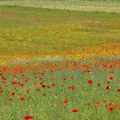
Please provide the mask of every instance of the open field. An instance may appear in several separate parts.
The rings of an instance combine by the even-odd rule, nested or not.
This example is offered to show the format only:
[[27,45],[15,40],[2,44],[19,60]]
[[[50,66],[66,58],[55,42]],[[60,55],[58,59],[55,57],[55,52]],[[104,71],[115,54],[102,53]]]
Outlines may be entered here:
[[34,1],[30,0],[13,0],[9,1],[5,0],[0,0],[0,120],[119,120],[120,118],[120,0],[105,0],[107,1],[99,0],[75,0],[77,1],[69,0],[70,1],[64,0],[38,0]]
[[6,66],[0,68],[0,120],[119,120],[120,116],[120,63],[104,63],[94,64],[90,66],[85,64],[68,62],[67,63],[63,62],[58,64],[59,63],[44,63],[44,61],[41,65],[35,64],[28,66],[18,65],[20,66],[4,67]]
[[31,7],[39,7],[43,8],[60,9],[76,10],[79,11],[77,10],[84,11],[92,11],[109,12],[115,12],[120,13],[120,0],[34,0],[36,1],[32,0],[1,0],[0,3],[0,5],[11,5]]
[[63,57],[84,58],[99,57],[110,56],[115,55],[116,56],[120,54],[120,14],[116,13],[96,12],[91,12],[75,11],[50,9],[36,8],[26,7],[4,6],[0,6],[0,54],[1,58],[26,57]]

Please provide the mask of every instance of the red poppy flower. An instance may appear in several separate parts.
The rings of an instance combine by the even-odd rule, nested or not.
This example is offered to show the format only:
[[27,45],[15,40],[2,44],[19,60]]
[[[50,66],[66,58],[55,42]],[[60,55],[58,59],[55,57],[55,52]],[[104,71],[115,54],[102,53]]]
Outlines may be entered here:
[[35,89],[39,92],[40,90],[40,88]]
[[109,80],[113,80],[113,76],[111,76],[110,75]]
[[96,102],[96,106],[97,108],[100,104],[100,102]]
[[67,80],[65,79],[67,78],[63,78],[63,81]]
[[41,86],[44,88],[47,86],[43,85]]
[[47,86],[45,87],[49,89],[50,87],[51,86]]
[[110,86],[106,86],[106,90],[109,90],[111,87]]
[[44,75],[45,73],[46,72],[41,72],[41,75]]
[[15,94],[15,92],[13,92],[12,91],[11,96],[14,96]]
[[40,85],[43,86],[45,84],[42,82],[40,82]]
[[17,84],[22,87],[24,86],[24,84],[20,83]]
[[89,84],[93,84],[93,80],[88,80],[87,83]]
[[108,82],[107,80],[107,84],[110,84],[109,80]]
[[23,101],[21,102],[25,101],[25,98],[21,97],[23,98],[20,98],[20,101]]
[[109,103],[108,106],[112,106],[112,103]]
[[74,112],[78,112],[78,110],[79,109],[75,108],[71,111]]
[[116,103],[115,102],[114,107],[117,107],[119,105]]
[[69,101],[65,98],[64,100],[63,98],[63,104],[67,104],[68,102]]
[[69,90],[73,90],[72,91],[76,88],[73,86],[69,86]]
[[72,76],[70,76],[70,80],[73,80],[75,78]]
[[29,82],[30,80],[30,78],[24,80],[25,82]]
[[23,67],[17,67],[13,70],[15,70],[15,72],[17,72],[21,73],[23,69],[21,68]]
[[25,92],[28,94],[29,92],[28,88]]
[[112,107],[110,107],[109,110],[111,112],[115,109]]
[[43,80],[42,76],[41,78],[40,76],[40,80]]
[[118,90],[117,88],[117,92],[120,92],[120,87]]
[[107,100],[105,99],[102,101],[107,102]]
[[2,77],[3,80],[8,80],[4,77]]
[[99,82],[97,85],[98,87],[102,85],[100,84]]
[[4,81],[1,82],[4,84],[6,84],[6,82]]
[[33,116],[29,115],[27,115],[23,117],[25,118],[23,119],[28,120],[32,120]]
[[52,83],[52,86],[55,87],[57,85],[54,83]]
[[4,93],[3,92],[3,90],[0,90],[0,94]]
[[14,81],[10,82],[14,85],[18,83]]
[[56,98],[57,94],[57,93],[55,93],[54,95]]

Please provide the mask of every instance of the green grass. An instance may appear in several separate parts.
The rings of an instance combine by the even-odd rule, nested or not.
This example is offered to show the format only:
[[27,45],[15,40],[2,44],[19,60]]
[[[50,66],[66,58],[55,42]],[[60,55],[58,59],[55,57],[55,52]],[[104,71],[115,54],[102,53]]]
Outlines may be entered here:
[[120,1],[118,0],[104,0],[106,1],[102,0],[103,1],[97,0],[91,0],[93,1],[87,0],[77,0],[73,1],[69,0],[61,0],[63,1],[59,0],[35,0],[37,1],[29,0],[30,1],[24,0],[19,1],[17,0],[8,1],[10,0],[6,1],[2,1],[1,0],[0,5],[10,5],[23,6],[38,7],[46,8],[57,9],[64,9],[85,11],[96,11],[111,12],[115,12],[120,13]]
[[[66,68],[64,63],[60,63],[62,64],[59,66],[57,64],[57,68],[53,68],[51,63],[48,67],[43,64],[40,66],[31,66],[34,68],[39,68],[31,72],[27,72],[27,70],[23,66],[23,72],[21,73],[17,72],[17,74],[14,70],[14,73],[16,73],[16,77],[12,75],[13,73],[13,68],[6,68],[9,69],[11,73],[9,74],[5,73],[1,67],[1,71],[3,75],[6,79],[6,83],[4,84],[2,79],[1,77],[0,85],[2,85],[1,90],[3,90],[3,93],[1,93],[0,98],[0,120],[22,120],[24,115],[32,115],[34,120],[87,120],[85,119],[94,120],[119,120],[120,114],[118,109],[120,105],[119,94],[116,90],[120,88],[119,81],[120,74],[119,73],[119,69],[115,69],[113,74],[112,75],[114,78],[113,80],[109,80],[110,73],[108,68],[104,72],[102,65],[98,68],[93,67],[92,72],[93,73],[81,72],[83,71],[83,67],[79,68],[74,67],[70,67],[72,65],[68,64],[66,65],[70,66]],[[46,86],[50,86],[50,88],[45,88],[40,86],[40,78],[41,76],[43,78],[42,83],[43,81]],[[22,87],[18,85],[12,85],[10,81],[19,82],[25,85]],[[66,99],[65,98],[69,99],[67,105],[63,104],[63,99]],[[93,79],[93,84],[86,84],[89,79]],[[73,114],[72,109],[76,108],[79,110],[78,113],[74,113]],[[101,103],[97,110],[95,106],[96,102],[97,102]],[[68,89],[69,86],[74,86],[75,88],[73,91]],[[111,86],[111,90],[106,90],[105,88],[107,85]],[[110,107],[111,107],[115,108],[114,109],[111,113],[109,110]],[[23,102],[19,100],[22,97],[26,98]],[[56,87],[51,87],[52,83],[56,83]],[[40,75],[42,71],[46,71],[44,75]],[[14,96],[10,96],[12,92],[16,92]],[[113,107],[115,103],[119,104],[118,105],[117,107]],[[31,79],[27,82],[23,81],[27,79],[28,79],[30,78]],[[56,70],[60,67],[64,68],[65,69]],[[37,88],[40,88],[40,92],[36,91]],[[29,91],[28,95],[26,92],[27,88]],[[90,106],[85,105],[90,102]],[[100,85],[102,86],[97,86],[98,83],[102,84]],[[105,104],[104,99],[108,100]],[[9,101],[9,98],[12,98],[12,101]],[[108,80],[111,84],[107,84]],[[108,104],[112,103],[112,107]],[[8,87],[7,88],[4,86],[8,85]],[[69,78],[73,77],[73,80]],[[55,78],[52,81],[51,78]],[[54,94],[58,94],[55,97]],[[108,105],[106,109],[105,105]],[[66,78],[65,82],[63,79]],[[49,71],[53,70],[53,72]]]
[[[116,92],[120,87],[119,81],[120,75],[120,63],[110,64],[108,59],[112,62],[118,61],[120,53],[119,47],[120,45],[120,23],[119,0],[111,1],[113,0],[100,1],[96,0],[92,1],[82,1],[84,0],[74,2],[65,0],[60,1],[52,0],[40,0],[36,2],[32,1],[19,1],[15,0],[7,1],[0,0],[0,120],[24,120],[24,115],[29,115],[33,116],[33,120],[119,120],[120,116],[120,92]],[[42,55],[48,56],[50,55],[57,56],[62,55],[65,57],[69,57],[66,55],[81,55],[83,54],[89,55],[87,59],[93,66],[84,66],[80,65],[87,62],[80,60],[74,62],[58,58],[58,62],[48,58],[48,63],[41,59]],[[16,56],[23,57],[27,55],[31,58],[27,59],[19,58],[15,59]],[[105,60],[105,63],[94,65],[98,58],[100,62]],[[93,53],[98,57],[94,60],[89,58]],[[44,85],[51,88],[42,87],[39,82],[44,82]],[[101,55],[106,55],[108,58],[101,60]],[[5,61],[6,60],[12,63],[9,68]],[[68,99],[68,104],[63,104],[64,98]],[[77,113],[71,112],[75,108],[79,109]],[[93,80],[93,84],[88,84],[87,80]],[[68,88],[72,86],[76,87],[73,91]],[[110,55],[118,55],[118,60]],[[114,108],[112,112],[108,111],[110,107]],[[109,76],[113,76],[113,80],[109,80]],[[10,82],[18,82],[15,86]],[[110,86],[110,90],[106,90],[106,86]],[[25,98],[25,101],[20,101],[21,97]],[[96,102],[100,103],[99,107],[96,107]],[[92,72],[82,72],[85,70],[89,70]],[[57,85],[54,88],[52,85],[53,83]],[[68,10],[58,10],[60,9],[70,9]],[[41,72],[46,72],[43,76]],[[19,86],[21,82],[24,86]],[[39,92],[35,89],[40,88]],[[25,90],[29,90],[28,94]],[[11,95],[15,91],[15,95]],[[103,102],[106,98],[107,102]],[[85,104],[90,103],[90,106]],[[48,7],[46,8],[39,8],[41,7]],[[97,86],[99,82],[100,86]],[[115,106],[116,103],[119,106]]]

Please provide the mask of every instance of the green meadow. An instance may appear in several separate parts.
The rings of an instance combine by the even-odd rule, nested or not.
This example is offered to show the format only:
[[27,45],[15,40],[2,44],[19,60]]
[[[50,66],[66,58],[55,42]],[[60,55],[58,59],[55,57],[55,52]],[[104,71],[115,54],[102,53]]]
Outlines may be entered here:
[[[0,9],[0,51],[1,57],[26,56],[38,56],[42,57],[51,56],[60,56],[64,57],[65,56],[69,57],[70,55],[74,57],[78,55],[80,56],[84,56],[84,54],[88,57],[90,55],[86,55],[88,52],[88,50],[90,47],[89,54],[94,57],[103,55],[103,56],[115,54],[119,55],[120,32],[120,14],[118,13],[97,12],[93,12],[89,11],[88,12],[82,11],[76,11],[64,10],[44,8],[25,7],[11,6],[2,6],[1,4]],[[110,51],[112,50],[108,46],[115,47],[114,51]],[[104,51],[102,51],[103,49],[104,47]]]
[[0,0],[0,120],[119,120],[120,116],[120,42],[120,0],[10,0]]

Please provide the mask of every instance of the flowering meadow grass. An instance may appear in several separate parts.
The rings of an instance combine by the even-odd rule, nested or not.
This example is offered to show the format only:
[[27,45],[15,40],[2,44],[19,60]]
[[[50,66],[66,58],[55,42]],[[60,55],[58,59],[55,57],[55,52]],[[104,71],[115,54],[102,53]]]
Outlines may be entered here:
[[[79,11],[66,10],[50,9],[31,7],[24,7],[9,5],[9,0],[3,6],[0,1],[0,120],[120,120],[120,12],[105,12],[99,12],[94,10],[94,12],[78,10]],[[88,1],[82,4],[86,5],[92,3]],[[112,0],[107,7],[112,6]],[[95,0],[92,4],[93,6],[96,2]],[[116,8],[116,4],[113,4],[114,7]]]
[[83,58],[91,58],[111,56],[113,55],[118,56],[120,55],[120,46],[119,48],[120,40],[120,13],[94,12],[76,11],[64,10],[36,8],[28,7],[6,6],[0,6],[0,58],[7,58],[9,61],[9,58],[14,58],[18,57],[25,58],[31,58],[35,56],[40,58],[43,57],[60,57]]
[[9,67],[5,66],[0,67],[0,120],[20,120],[24,119],[29,120],[119,120],[120,116],[120,62],[107,63],[97,63],[92,65],[88,65],[76,62],[50,63],[46,62],[38,65],[23,65],[13,66]]

